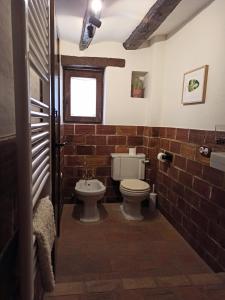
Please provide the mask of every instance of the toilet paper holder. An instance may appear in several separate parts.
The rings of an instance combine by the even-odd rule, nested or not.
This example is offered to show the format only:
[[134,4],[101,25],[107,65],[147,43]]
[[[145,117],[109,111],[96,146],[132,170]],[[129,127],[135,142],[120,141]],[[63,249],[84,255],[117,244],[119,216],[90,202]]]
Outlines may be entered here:
[[[164,151],[165,152],[161,153],[161,157],[164,162],[169,162],[170,164],[173,160],[173,154],[172,154],[168,152]],[[158,156],[160,154],[159,152]]]

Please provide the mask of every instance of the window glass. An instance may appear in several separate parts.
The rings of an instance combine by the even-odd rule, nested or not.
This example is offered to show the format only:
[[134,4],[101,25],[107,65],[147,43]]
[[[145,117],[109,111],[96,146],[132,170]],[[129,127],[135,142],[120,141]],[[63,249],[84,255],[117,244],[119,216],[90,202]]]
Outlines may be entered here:
[[70,83],[71,91],[71,108],[71,116],[82,117],[96,117],[96,79],[94,78],[75,77],[71,77],[71,85]]

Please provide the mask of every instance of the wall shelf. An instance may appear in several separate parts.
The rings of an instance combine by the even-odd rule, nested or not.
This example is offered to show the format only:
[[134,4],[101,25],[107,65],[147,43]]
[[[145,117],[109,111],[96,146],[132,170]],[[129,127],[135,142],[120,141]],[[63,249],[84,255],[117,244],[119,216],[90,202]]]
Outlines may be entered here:
[[147,82],[147,78],[148,72],[140,71],[132,71],[131,84],[131,97],[134,98],[145,98],[145,91]]

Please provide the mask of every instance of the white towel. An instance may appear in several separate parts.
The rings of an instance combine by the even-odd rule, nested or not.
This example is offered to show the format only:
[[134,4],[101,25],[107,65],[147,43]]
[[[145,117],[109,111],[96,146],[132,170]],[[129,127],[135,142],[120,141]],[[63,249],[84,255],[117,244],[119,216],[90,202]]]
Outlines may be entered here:
[[55,282],[51,260],[51,253],[55,238],[56,234],[53,207],[51,201],[49,200],[49,196],[46,197],[41,199],[39,203],[33,219],[33,230],[36,237],[37,243],[37,255],[38,261],[40,268],[41,278],[44,290],[47,292],[52,292],[55,286]]

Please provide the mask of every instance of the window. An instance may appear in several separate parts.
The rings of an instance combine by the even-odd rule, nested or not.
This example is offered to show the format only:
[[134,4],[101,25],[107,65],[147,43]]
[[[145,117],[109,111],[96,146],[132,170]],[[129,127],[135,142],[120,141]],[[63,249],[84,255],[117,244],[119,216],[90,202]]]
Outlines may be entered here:
[[103,99],[103,81],[104,69],[64,69],[64,122],[90,123],[102,123]]

